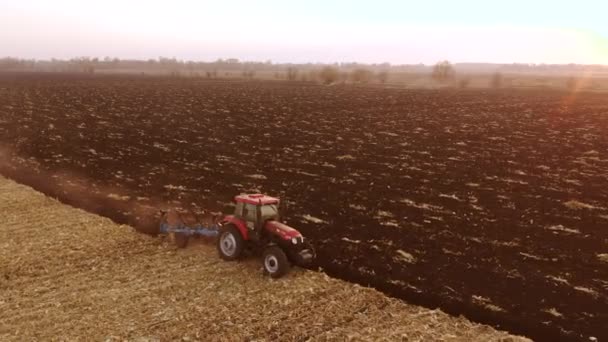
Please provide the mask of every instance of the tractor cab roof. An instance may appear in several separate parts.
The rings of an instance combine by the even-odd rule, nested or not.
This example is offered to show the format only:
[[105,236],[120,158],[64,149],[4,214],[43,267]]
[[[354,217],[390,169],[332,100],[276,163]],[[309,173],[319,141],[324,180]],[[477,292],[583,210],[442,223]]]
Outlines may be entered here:
[[262,194],[241,194],[236,196],[235,195],[235,200],[238,204],[238,202],[242,202],[256,205],[275,204],[279,204],[279,199],[274,197],[269,196]]

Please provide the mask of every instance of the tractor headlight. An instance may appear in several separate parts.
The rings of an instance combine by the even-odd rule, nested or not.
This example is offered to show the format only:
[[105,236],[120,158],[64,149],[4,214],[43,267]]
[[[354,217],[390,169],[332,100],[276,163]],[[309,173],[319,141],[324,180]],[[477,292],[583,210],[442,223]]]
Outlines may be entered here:
[[298,241],[296,237],[293,237],[291,240],[291,241],[294,245],[298,243]]

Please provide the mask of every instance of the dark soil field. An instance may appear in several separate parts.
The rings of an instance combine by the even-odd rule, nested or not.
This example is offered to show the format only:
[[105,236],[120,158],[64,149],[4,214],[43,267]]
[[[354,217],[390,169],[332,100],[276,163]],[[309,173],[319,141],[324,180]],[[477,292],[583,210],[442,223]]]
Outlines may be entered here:
[[435,307],[539,340],[608,340],[608,99],[605,94],[499,90],[404,90],[273,82],[212,81],[126,76],[87,77],[83,76],[33,75],[0,75],[0,173],[66,202],[146,230],[156,208],[178,206],[228,212],[233,194],[259,191],[282,197],[285,219],[313,240],[319,255],[317,265],[333,276],[368,285],[415,304]]

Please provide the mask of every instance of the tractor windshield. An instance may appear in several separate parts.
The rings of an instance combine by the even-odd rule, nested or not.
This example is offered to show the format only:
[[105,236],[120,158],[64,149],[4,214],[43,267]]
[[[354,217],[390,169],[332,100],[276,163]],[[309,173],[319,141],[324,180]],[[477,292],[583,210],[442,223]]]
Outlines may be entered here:
[[261,215],[263,220],[274,219],[278,218],[278,209],[276,204],[266,204],[261,206]]

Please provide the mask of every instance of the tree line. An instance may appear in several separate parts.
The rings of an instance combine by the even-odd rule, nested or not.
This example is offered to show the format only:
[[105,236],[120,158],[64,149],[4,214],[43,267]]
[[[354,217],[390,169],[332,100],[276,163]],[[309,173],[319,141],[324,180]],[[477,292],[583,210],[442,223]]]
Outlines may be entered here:
[[[398,75],[428,75],[433,82],[440,86],[456,86],[464,89],[470,85],[471,78],[466,76],[479,70],[491,76],[489,85],[494,88],[501,88],[506,82],[503,73],[549,73],[549,71],[556,73],[608,73],[608,66],[588,65],[501,64],[467,63],[453,64],[448,61],[441,61],[433,65],[416,64],[410,65],[393,65],[389,63],[372,64],[350,63],[334,63],[330,64],[314,63],[300,63],[302,64],[244,61],[234,58],[220,59],[209,62],[180,60],[161,56],[155,59],[141,60],[120,59],[113,57],[95,58],[81,57],[65,60],[55,59],[45,60],[23,59],[7,57],[0,59],[0,71],[31,71],[83,73],[87,74],[104,73],[136,73],[156,75],[161,74],[175,77],[236,78],[251,80],[259,78],[271,78],[290,81],[315,81],[327,85],[339,83],[366,84],[372,83],[384,84],[396,81]],[[568,84],[577,84],[576,78],[572,77]]]

